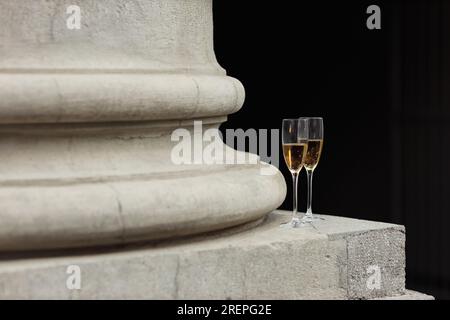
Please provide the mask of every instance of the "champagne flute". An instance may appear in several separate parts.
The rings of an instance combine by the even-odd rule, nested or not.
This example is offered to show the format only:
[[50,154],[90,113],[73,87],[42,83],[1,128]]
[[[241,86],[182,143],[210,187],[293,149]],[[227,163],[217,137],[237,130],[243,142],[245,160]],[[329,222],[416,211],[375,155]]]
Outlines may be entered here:
[[308,121],[308,143],[307,152],[305,157],[304,166],[306,171],[307,177],[308,192],[307,199],[307,209],[305,214],[303,218],[302,217],[302,222],[309,223],[315,220],[322,219],[317,217],[313,216],[312,209],[312,194],[313,174],[319,162],[322,151],[323,145],[324,128],[323,123],[323,119],[319,117],[311,117],[309,118],[302,118]]
[[299,216],[297,204],[298,196],[297,187],[298,189],[298,176],[304,164],[304,160],[307,152],[308,122],[306,119],[284,119],[282,125],[282,137],[283,153],[286,164],[292,174],[293,186],[293,213],[291,222],[283,225],[284,226],[289,226],[295,228],[301,226],[301,217]]

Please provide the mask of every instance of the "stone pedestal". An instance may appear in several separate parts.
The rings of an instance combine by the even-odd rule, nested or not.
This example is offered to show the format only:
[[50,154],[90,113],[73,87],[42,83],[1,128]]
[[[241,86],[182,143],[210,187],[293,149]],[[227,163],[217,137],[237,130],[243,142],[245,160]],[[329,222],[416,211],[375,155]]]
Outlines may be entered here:
[[[259,224],[229,230],[225,232],[154,244],[128,246],[107,250],[56,252],[51,256],[9,256],[9,260],[0,261],[0,298],[93,299],[376,299],[428,299],[432,297],[405,290],[405,232],[403,226],[330,216],[312,226],[299,229],[283,229],[279,224],[290,220],[291,212],[276,211]],[[79,290],[67,289],[68,270],[70,266],[79,266],[81,281]],[[379,285],[371,279],[379,271]]]

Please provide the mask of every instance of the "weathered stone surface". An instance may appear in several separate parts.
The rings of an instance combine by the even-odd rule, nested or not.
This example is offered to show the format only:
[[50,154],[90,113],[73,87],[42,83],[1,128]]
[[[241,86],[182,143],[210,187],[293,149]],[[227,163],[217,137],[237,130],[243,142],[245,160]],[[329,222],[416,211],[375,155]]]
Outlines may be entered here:
[[[398,294],[402,294],[405,286],[405,231],[403,226],[359,220],[349,219],[338,217],[339,221],[334,221],[335,217],[330,217],[328,223],[323,223],[320,221],[316,223],[318,230],[327,234],[331,240],[346,239],[347,269],[347,277],[346,284],[348,288],[349,298],[353,298],[358,299],[362,298],[366,299],[381,296],[388,296]],[[375,270],[379,270],[381,277],[381,284],[380,288],[368,289],[367,282],[369,276],[373,274]],[[385,226],[380,229],[376,226]],[[359,231],[355,231],[355,226]]]
[[[290,212],[277,211],[269,215],[267,220],[257,227],[246,230],[193,238],[151,245],[131,246],[93,253],[85,252],[58,257],[27,258],[8,256],[0,264],[0,298],[57,298],[70,299],[75,298],[166,299],[361,299],[399,295],[404,295],[404,230],[402,226],[330,216],[323,216],[325,220],[316,222],[314,226],[297,229],[279,228],[280,223],[290,219]],[[82,290],[67,290],[66,285],[66,270],[69,265],[77,265],[81,267]],[[375,264],[381,268],[381,290],[371,290],[364,286],[368,278],[367,267]]]
[[[352,236],[347,238],[347,260],[352,262],[348,264],[348,284],[350,297],[355,298],[369,298],[381,296],[386,296],[401,293],[405,285],[405,270],[403,266],[405,259],[405,241],[404,232],[400,229],[393,229],[389,230],[374,231]],[[381,278],[381,285],[379,289],[368,290],[367,285],[367,280],[368,274],[374,271],[367,270],[368,266],[379,267]]]

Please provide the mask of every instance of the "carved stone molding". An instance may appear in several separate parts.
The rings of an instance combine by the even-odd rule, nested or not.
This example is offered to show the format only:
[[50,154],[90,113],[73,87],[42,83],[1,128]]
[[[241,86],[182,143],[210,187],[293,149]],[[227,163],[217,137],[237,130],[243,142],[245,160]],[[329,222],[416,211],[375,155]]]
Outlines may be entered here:
[[[175,165],[171,160],[171,132],[178,127],[193,132],[193,119],[202,120],[204,128],[218,128],[228,114],[238,111],[244,102],[244,89],[238,80],[227,76],[216,60],[213,49],[212,0],[78,0],[82,16],[81,30],[69,30],[66,26],[66,8],[72,1],[50,0],[5,0],[0,2],[0,18],[3,26],[0,30],[0,251],[47,249],[104,245],[173,237],[223,229],[257,220],[278,207],[284,199],[286,191],[284,179],[278,171],[273,175],[261,175],[263,163],[239,165]],[[230,154],[236,151],[226,148]]]

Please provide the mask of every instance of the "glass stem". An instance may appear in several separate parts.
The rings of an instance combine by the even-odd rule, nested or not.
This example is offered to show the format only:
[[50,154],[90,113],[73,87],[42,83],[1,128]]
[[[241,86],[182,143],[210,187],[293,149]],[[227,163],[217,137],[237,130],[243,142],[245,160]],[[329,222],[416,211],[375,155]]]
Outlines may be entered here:
[[292,173],[293,185],[293,220],[299,220],[298,207],[298,172],[294,172],[296,173]]
[[307,176],[307,184],[308,188],[307,197],[307,205],[306,216],[308,217],[312,217],[312,194],[313,174],[313,170],[306,170]]

